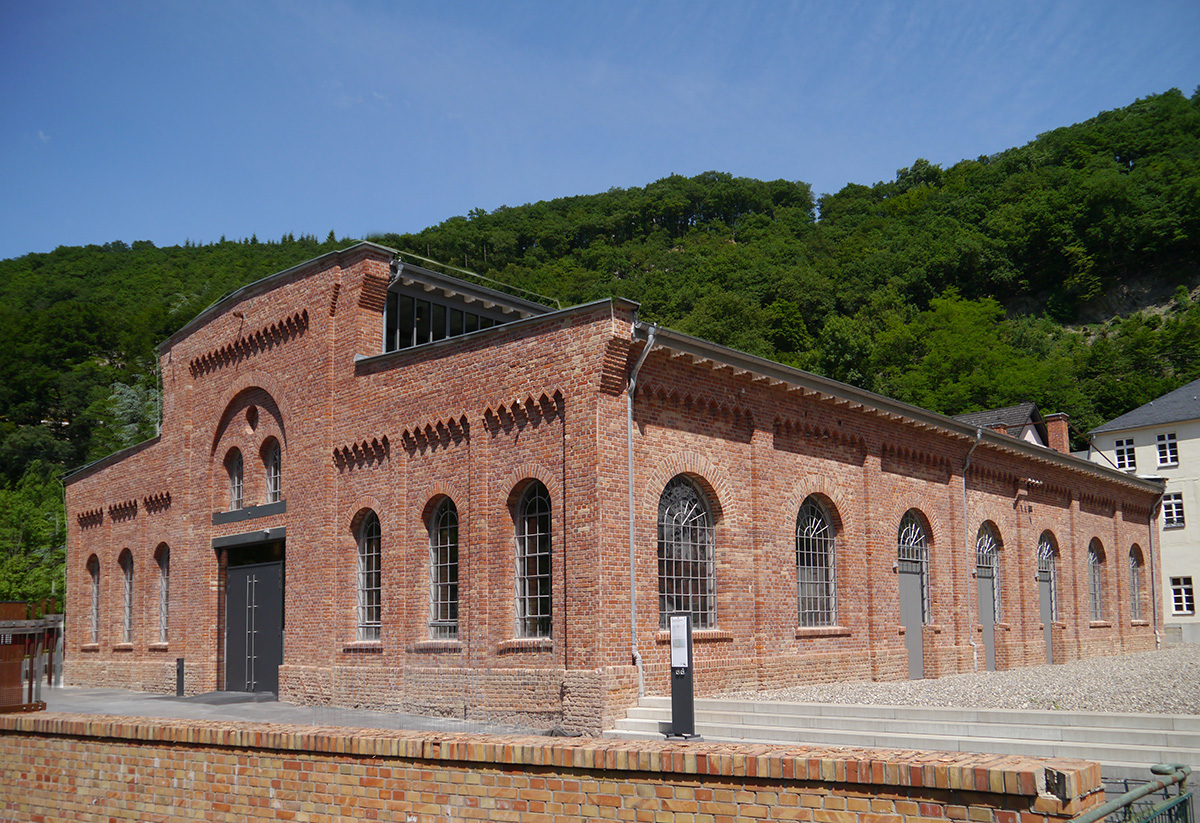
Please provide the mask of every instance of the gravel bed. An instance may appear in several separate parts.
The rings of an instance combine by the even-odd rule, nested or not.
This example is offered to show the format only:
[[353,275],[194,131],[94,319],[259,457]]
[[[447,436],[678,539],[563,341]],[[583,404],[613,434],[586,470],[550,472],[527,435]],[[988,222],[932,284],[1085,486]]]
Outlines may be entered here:
[[774,690],[729,692],[723,698],[789,702],[903,705],[1170,714],[1200,714],[1200,644],[1172,644],[1159,650],[1112,657],[1098,657],[1051,666],[1045,665],[1001,671],[951,675],[935,679],[881,682],[859,681],[800,686]]

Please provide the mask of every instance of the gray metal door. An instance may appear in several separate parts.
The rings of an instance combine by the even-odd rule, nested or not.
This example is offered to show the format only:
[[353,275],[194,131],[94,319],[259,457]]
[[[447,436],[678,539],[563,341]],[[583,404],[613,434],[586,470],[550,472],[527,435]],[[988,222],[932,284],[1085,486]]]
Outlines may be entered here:
[[1046,651],[1046,662],[1050,664],[1054,663],[1052,641],[1053,615],[1053,587],[1052,572],[1039,570],[1038,576],[1039,606],[1040,618],[1043,625],[1043,632]]
[[995,587],[994,568],[981,566],[977,570],[979,615],[982,628],[983,641],[985,649],[986,669],[990,671],[996,671],[995,634]]
[[920,679],[924,678],[923,655],[923,585],[922,564],[902,560],[899,565],[899,589],[901,622],[905,629],[905,644],[908,655],[908,673],[910,679]]
[[226,605],[226,667],[225,689],[232,691],[265,692],[278,693],[278,670],[283,657],[283,562],[228,567],[227,572]]

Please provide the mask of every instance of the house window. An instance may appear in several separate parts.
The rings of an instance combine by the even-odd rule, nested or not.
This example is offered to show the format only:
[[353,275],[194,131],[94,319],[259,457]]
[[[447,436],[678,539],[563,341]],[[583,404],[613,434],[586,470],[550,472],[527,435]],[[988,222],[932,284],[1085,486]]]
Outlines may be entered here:
[[1193,578],[1190,576],[1170,577],[1172,592],[1172,615],[1195,615],[1195,603],[1193,585]]
[[1116,465],[1118,469],[1132,471],[1136,469],[1136,458],[1133,438],[1116,440],[1115,444],[1116,452]]
[[667,629],[671,613],[687,612],[691,614],[693,629],[715,628],[716,624],[714,520],[705,495],[690,479],[679,474],[668,483],[660,497],[658,516],[658,551],[660,628]]
[[430,594],[429,635],[432,639],[456,639],[458,635],[458,574],[459,523],[456,507],[450,499],[446,498],[436,508],[429,527],[430,537]]
[[1176,433],[1157,434],[1158,466],[1172,466],[1178,464],[1178,454],[1176,437]]
[[169,575],[170,553],[169,548],[164,545],[159,548],[156,559],[159,573],[158,598],[158,643],[168,643],[169,607]]
[[928,562],[927,534],[924,526],[916,512],[911,510],[903,516],[898,533],[898,567],[901,572],[916,573],[920,575],[921,608],[922,622],[928,625],[931,621]]
[[831,626],[836,624],[836,561],[835,540],[829,517],[821,503],[813,496],[804,501],[797,519],[796,536],[798,608],[798,624],[803,627]]
[[1132,620],[1142,620],[1142,570],[1143,560],[1140,548],[1135,544],[1131,549],[1129,555],[1130,590],[1131,604],[1130,616]]
[[550,637],[552,625],[551,522],[551,500],[544,485],[533,480],[523,495],[517,508],[516,527],[516,634],[526,638]]
[[282,499],[281,480],[281,445],[276,441],[271,444],[267,452],[266,467],[266,503],[277,503]]
[[131,553],[126,549],[119,559],[122,574],[123,584],[123,595],[122,644],[130,644],[133,640],[133,562]]
[[461,309],[396,292],[389,292],[385,308],[384,329],[384,351],[388,352],[420,345],[492,327],[498,323],[492,318],[466,312]]
[[1164,528],[1181,528],[1185,526],[1184,510],[1182,493],[1178,493],[1165,494],[1163,498],[1163,524]]
[[1037,575],[1039,582],[1048,582],[1048,587],[1051,622],[1058,620],[1057,573],[1057,561],[1058,551],[1053,535],[1048,531],[1043,533],[1039,541],[1037,556],[1038,571]]
[[357,562],[357,640],[362,641],[379,641],[381,637],[381,527],[377,516],[373,511],[368,513],[360,528],[358,541]]
[[1002,621],[1000,605],[1000,582],[998,570],[999,549],[1001,545],[998,534],[991,523],[984,523],[980,528],[977,534],[976,549],[976,575],[978,579],[992,579],[993,618],[997,623]]
[[240,450],[232,449],[226,459],[226,465],[229,481],[229,510],[237,510],[243,507],[243,460]]
[[1104,573],[1105,555],[1099,540],[1093,538],[1088,550],[1089,589],[1090,597],[1090,620],[1095,621],[1104,621],[1104,587],[1103,582]]
[[90,610],[89,643],[94,644],[99,644],[100,612],[100,568],[98,558],[94,555],[88,559],[87,568],[89,577],[90,599]]

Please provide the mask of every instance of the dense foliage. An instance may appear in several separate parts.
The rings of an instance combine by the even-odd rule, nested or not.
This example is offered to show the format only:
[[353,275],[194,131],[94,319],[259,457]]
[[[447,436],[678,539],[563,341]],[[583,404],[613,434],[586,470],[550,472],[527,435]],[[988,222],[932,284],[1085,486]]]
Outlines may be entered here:
[[[567,305],[614,295],[638,300],[646,319],[949,414],[1033,400],[1045,411],[1065,411],[1083,431],[1200,376],[1200,307],[1190,299],[1200,275],[1200,91],[1189,98],[1174,90],[1042,135],[1027,145],[943,169],[920,158],[887,182],[850,186],[817,200],[804,182],[749,180],[711,171],[693,178],[674,176],[641,187],[467,214],[417,233],[370,239],[549,296]],[[331,235],[323,243],[310,236],[159,248],[147,242],[68,248],[0,262],[0,598],[43,596],[62,572],[61,472],[153,435],[159,411],[154,346],[223,294],[245,283],[346,244]]]

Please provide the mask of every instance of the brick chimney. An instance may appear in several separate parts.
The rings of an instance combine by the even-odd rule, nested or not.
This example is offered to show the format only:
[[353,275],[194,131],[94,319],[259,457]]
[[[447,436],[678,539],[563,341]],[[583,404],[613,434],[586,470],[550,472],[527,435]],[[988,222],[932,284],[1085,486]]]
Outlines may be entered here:
[[1064,413],[1052,413],[1044,416],[1049,441],[1047,446],[1056,451],[1066,454],[1070,454],[1069,416]]
[[986,427],[1000,434],[1008,435],[1008,430],[1006,425],[1002,423],[994,423]]

